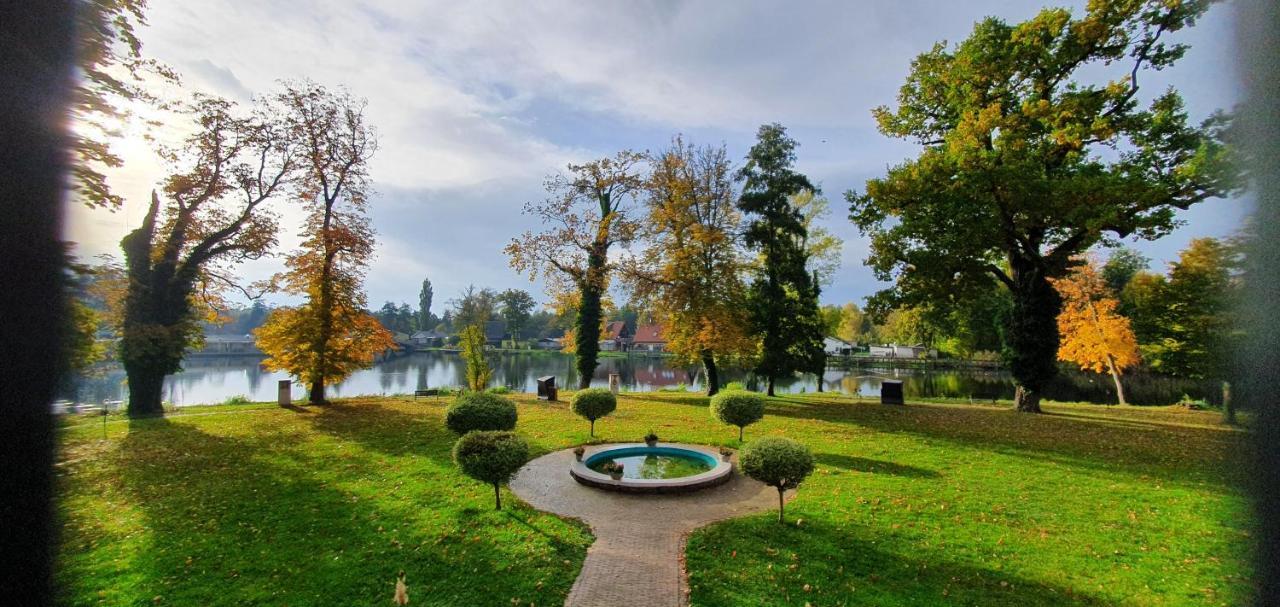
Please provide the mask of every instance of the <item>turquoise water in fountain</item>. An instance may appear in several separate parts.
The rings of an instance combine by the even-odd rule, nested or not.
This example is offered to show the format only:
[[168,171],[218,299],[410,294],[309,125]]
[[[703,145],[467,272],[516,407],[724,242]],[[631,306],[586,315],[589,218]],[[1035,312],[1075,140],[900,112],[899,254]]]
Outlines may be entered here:
[[716,462],[711,456],[692,450],[668,447],[635,447],[612,450],[589,457],[584,464],[593,471],[607,474],[602,468],[605,463],[612,462],[622,464],[624,468],[623,478],[636,479],[669,479],[687,477],[706,472],[715,467]]

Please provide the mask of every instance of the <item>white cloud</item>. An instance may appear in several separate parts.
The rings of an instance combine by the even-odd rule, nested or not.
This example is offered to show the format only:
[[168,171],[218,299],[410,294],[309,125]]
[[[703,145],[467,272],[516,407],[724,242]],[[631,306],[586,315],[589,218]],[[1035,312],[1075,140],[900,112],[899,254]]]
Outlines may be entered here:
[[[846,262],[829,295],[832,301],[861,297],[877,288],[861,264],[866,245],[845,221],[841,194],[912,154],[912,146],[876,134],[869,109],[893,102],[912,58],[940,39],[961,40],[980,17],[994,13],[1014,22],[1034,14],[1040,5],[1019,0],[874,3],[830,1],[785,5],[774,2],[519,2],[497,3],[318,0],[303,3],[281,0],[202,2],[153,0],[142,36],[147,54],[175,66],[190,85],[240,100],[275,89],[278,79],[307,77],[330,86],[344,85],[369,100],[368,119],[379,131],[380,148],[370,167],[379,195],[372,203],[373,220],[382,240],[367,283],[371,301],[414,301],[423,273],[431,277],[441,302],[469,283],[498,287],[529,285],[507,268],[500,248],[527,225],[518,213],[524,201],[540,196],[542,177],[572,160],[664,143],[674,132],[701,133],[704,143],[729,142],[731,157],[741,158],[760,122],[783,121],[801,141],[800,166],[824,186],[834,208],[828,227],[847,239]],[[1234,102],[1236,86],[1226,46],[1229,12],[1218,6],[1185,37],[1193,46],[1182,66],[1151,79],[1151,86],[1180,85],[1195,115]],[[117,215],[72,209],[68,236],[87,254],[116,250],[120,237],[140,219],[149,191],[163,174],[143,143],[137,138],[118,146],[129,164],[111,179],[130,204]],[[278,260],[265,260],[242,268],[248,278],[261,278],[278,268]],[[290,209],[282,240],[297,239]]]

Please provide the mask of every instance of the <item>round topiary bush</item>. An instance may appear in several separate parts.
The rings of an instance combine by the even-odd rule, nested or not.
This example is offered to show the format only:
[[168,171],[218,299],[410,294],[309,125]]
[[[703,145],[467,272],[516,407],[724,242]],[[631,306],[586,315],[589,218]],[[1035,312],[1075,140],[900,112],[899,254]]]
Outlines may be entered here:
[[588,420],[591,424],[590,434],[594,438],[594,422],[598,419],[608,415],[616,409],[616,397],[609,390],[601,388],[588,388],[575,393],[571,402],[572,411],[578,415]]
[[474,431],[486,431],[513,430],[517,424],[518,414],[515,404],[509,399],[493,394],[481,392],[467,392],[460,396],[446,411],[446,426],[455,433],[461,435]]
[[779,523],[783,522],[784,494],[787,489],[795,489],[814,469],[814,459],[808,448],[794,440],[778,437],[766,437],[752,442],[739,452],[739,464],[742,471],[747,476],[777,489],[779,498]]
[[765,400],[761,395],[751,392],[739,390],[726,390],[713,397],[710,402],[710,408],[713,415],[723,423],[738,426],[740,431],[738,440],[743,441],[743,431],[745,427],[758,421],[763,418],[765,407]]
[[474,431],[466,434],[456,442],[452,454],[455,462],[464,474],[476,480],[492,484],[494,488],[496,509],[501,510],[500,485],[509,481],[510,477],[527,462],[529,455],[529,447],[525,440],[512,432],[500,431]]

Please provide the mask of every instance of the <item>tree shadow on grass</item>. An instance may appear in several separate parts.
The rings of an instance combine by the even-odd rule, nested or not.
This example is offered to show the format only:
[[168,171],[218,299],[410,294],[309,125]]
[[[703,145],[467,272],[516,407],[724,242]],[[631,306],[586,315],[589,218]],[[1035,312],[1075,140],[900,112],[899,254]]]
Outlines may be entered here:
[[779,525],[767,516],[726,522],[697,532],[689,539],[686,560],[690,575],[691,603],[701,605],[736,605],[759,604],[762,596],[774,597],[770,604],[913,606],[941,604],[1028,607],[1067,605],[1099,606],[1114,604],[1109,601],[1054,584],[976,565],[933,558],[904,542],[893,552],[893,537],[875,536],[873,530],[858,527],[836,526],[820,520],[806,519],[805,526]]
[[1112,471],[1122,469],[1137,474],[1153,474],[1179,481],[1193,480],[1223,486],[1240,486],[1248,480],[1244,475],[1247,467],[1238,464],[1248,453],[1247,437],[1244,433],[1194,427],[1153,424],[1130,425],[1101,423],[1090,417],[1055,415],[1035,415],[988,407],[858,404],[846,402],[780,397],[769,401],[766,415],[853,425],[884,432],[904,433],[953,442],[960,445],[1018,453],[1028,453],[1068,464]]
[[[347,462],[358,470],[342,481],[334,481],[331,459],[282,433],[256,427],[248,436],[212,434],[199,424],[158,419],[135,421],[105,465],[119,476],[122,505],[139,512],[145,547],[114,546],[119,537],[72,537],[72,547],[93,545],[105,551],[103,563],[110,569],[123,568],[128,575],[96,578],[116,604],[151,604],[156,596],[165,604],[196,605],[381,605],[389,602],[396,570],[407,570],[415,599],[426,604],[505,604],[515,595],[546,604],[562,601],[573,579],[560,572],[562,559],[580,558],[585,550],[561,541],[551,544],[550,558],[530,563],[529,542],[504,541],[517,527],[487,513],[466,514],[443,495],[424,508],[435,508],[437,517],[406,516],[404,500],[384,499],[371,489],[374,461],[356,456]],[[68,605],[97,602],[99,588],[70,578],[64,590]],[[519,576],[502,576],[515,565],[535,573]],[[102,488],[83,486],[72,490],[91,493]],[[548,584],[533,584],[544,575]]]
[[452,465],[451,450],[457,438],[444,425],[442,418],[431,415],[414,415],[380,405],[361,402],[357,403],[333,403],[320,408],[317,414],[307,419],[317,430],[341,440],[354,442],[367,449],[392,456],[417,455],[424,456],[444,465]]
[[912,478],[937,478],[941,476],[935,471],[908,465],[834,453],[819,453],[815,455],[816,463],[846,470],[876,474],[884,474]]
[[629,400],[655,403],[679,405],[706,408],[709,406],[709,398],[703,394],[693,395],[686,395],[675,393],[665,393],[660,396],[656,393],[629,393],[622,396]]

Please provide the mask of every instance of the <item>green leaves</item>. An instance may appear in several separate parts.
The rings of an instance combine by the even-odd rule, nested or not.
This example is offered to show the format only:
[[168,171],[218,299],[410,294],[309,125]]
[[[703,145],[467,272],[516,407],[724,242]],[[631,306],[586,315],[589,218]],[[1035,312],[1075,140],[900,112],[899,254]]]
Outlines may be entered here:
[[[880,280],[894,280],[895,286],[876,301],[922,305],[952,306],[988,289],[994,278],[1009,287],[1016,300],[1010,336],[1019,383],[1038,385],[1053,374],[1056,302],[1046,281],[1066,275],[1072,258],[1110,235],[1154,239],[1175,227],[1175,211],[1210,198],[1231,195],[1240,189],[1243,175],[1233,165],[1228,141],[1231,118],[1219,112],[1198,127],[1190,125],[1180,97],[1174,89],[1157,96],[1146,110],[1136,103],[1142,73],[1171,65],[1186,49],[1164,43],[1162,36],[1192,24],[1210,2],[1104,1],[1092,2],[1083,16],[1072,20],[1069,11],[1048,8],[1029,21],[1011,26],[993,18],[977,24],[969,37],[951,50],[940,43],[916,59],[900,91],[897,108],[878,108],[874,113],[885,136],[911,140],[927,146],[918,156],[890,169],[885,176],[868,181],[863,192],[847,191],[851,219],[871,241],[870,265]],[[1112,73],[1099,80],[1095,66],[1109,67]]]

